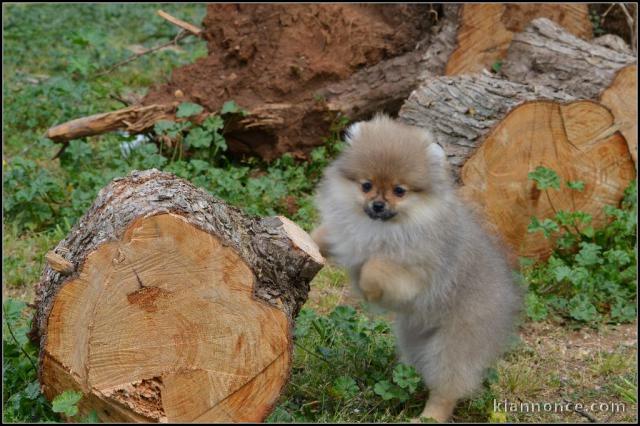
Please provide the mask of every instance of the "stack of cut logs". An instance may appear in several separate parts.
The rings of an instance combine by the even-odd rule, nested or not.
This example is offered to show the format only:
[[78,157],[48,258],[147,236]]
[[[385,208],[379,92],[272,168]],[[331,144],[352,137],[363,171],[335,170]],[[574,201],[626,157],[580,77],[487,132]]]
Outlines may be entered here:
[[[250,218],[173,175],[147,170],[114,181],[101,192],[90,210],[51,253],[37,292],[37,310],[33,334],[40,342],[40,380],[49,399],[67,389],[81,390],[80,414],[95,410],[102,421],[261,421],[269,414],[289,376],[293,320],[308,294],[309,282],[324,263],[312,240],[286,218]],[[475,203],[516,254],[542,260],[550,254],[551,242],[526,230],[531,217],[551,217],[555,210],[581,210],[592,215],[594,227],[604,223],[603,206],[618,204],[628,183],[636,176],[637,126],[637,79],[635,55],[620,38],[609,35],[592,40],[587,5],[469,4],[462,6],[445,6],[436,31],[408,54],[386,60],[323,89],[328,111],[345,114],[354,120],[368,118],[384,100],[404,101],[398,117],[407,123],[430,128],[448,156],[462,195]],[[122,110],[79,119],[51,128],[48,137],[59,142],[119,129],[137,132],[148,130],[157,120],[174,117],[175,105],[135,105]],[[553,168],[564,180],[585,182],[581,192],[562,187],[543,196],[527,175],[539,166]],[[234,125],[251,127],[266,117],[273,122],[287,110],[252,107],[248,116]]]

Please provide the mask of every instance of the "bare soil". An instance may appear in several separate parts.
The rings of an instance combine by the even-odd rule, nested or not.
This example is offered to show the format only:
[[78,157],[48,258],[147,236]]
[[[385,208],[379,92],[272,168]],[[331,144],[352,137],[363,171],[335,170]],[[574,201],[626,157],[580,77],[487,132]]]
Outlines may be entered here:
[[[326,111],[323,100],[317,95],[318,91],[329,83],[345,79],[360,69],[412,50],[429,29],[434,17],[428,4],[375,5],[371,4],[307,4],[303,5],[253,4],[211,4],[208,8],[203,24],[208,45],[208,56],[194,63],[174,70],[170,83],[152,89],[143,102],[147,104],[189,100],[203,106],[210,112],[217,112],[225,101],[232,100],[247,110],[267,104],[282,104],[293,105],[291,116],[272,134],[250,131],[228,135],[229,150],[232,155],[256,154],[269,161],[285,152],[304,157],[312,147],[321,145],[333,118]],[[179,98],[175,96],[178,90],[184,95]]]

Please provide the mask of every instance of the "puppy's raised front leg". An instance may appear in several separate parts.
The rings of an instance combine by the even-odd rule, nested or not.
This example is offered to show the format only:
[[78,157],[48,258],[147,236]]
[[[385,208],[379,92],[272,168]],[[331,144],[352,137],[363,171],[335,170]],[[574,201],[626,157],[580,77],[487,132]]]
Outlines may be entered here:
[[365,263],[362,267],[360,276],[359,285],[366,300],[392,310],[401,310],[405,307],[406,303],[413,301],[418,294],[422,291],[422,284],[418,276],[410,270],[396,262],[383,258],[372,258]]
[[310,235],[311,237],[317,245],[322,256],[326,257],[328,256],[329,246],[327,239],[327,235],[328,231],[325,225],[321,225],[312,231]]

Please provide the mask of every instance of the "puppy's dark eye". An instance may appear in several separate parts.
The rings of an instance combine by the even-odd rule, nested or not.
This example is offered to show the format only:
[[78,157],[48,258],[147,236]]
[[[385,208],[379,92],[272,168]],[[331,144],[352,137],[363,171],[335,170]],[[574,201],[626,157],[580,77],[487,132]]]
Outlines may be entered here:
[[393,188],[393,192],[397,197],[401,197],[405,195],[406,193],[406,189],[400,186],[397,186]]
[[369,192],[372,188],[372,183],[368,181],[366,181],[361,184],[362,191],[366,193]]

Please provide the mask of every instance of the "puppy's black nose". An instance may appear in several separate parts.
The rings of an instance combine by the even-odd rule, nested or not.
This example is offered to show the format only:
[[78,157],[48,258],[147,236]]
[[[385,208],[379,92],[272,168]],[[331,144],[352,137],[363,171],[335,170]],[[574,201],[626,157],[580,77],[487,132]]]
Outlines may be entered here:
[[374,212],[379,213],[383,212],[385,208],[385,203],[381,201],[374,201],[372,204],[372,208]]

